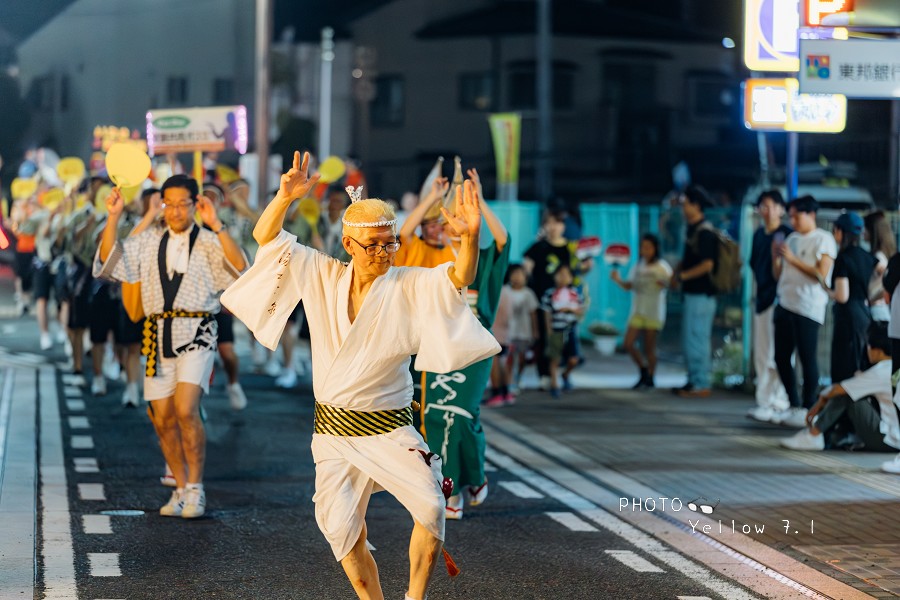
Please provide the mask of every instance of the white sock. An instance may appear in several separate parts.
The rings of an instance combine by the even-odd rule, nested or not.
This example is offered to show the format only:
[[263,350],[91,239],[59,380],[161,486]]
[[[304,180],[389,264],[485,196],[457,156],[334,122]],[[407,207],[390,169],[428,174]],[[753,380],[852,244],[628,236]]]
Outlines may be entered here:
[[192,489],[203,490],[203,484],[201,483],[188,483],[187,482],[185,490]]

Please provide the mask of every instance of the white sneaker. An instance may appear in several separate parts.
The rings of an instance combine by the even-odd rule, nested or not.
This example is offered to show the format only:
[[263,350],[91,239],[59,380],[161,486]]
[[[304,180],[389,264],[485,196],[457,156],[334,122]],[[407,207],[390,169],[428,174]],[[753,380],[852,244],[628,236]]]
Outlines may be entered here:
[[794,450],[805,451],[819,451],[824,450],[824,434],[813,435],[808,429],[804,429],[789,438],[782,439],[780,443],[783,447]]
[[187,519],[201,517],[205,512],[205,492],[202,487],[194,487],[190,488],[186,488],[183,496],[184,500],[183,508],[181,514],[182,517]]
[[107,379],[114,381],[118,380],[121,376],[122,372],[121,366],[117,360],[113,359],[113,360],[104,361],[103,367],[102,369]]
[[770,407],[758,406],[748,411],[747,416],[749,418],[761,422],[768,423],[772,423],[774,418],[778,412]]
[[793,407],[788,409],[781,415],[780,424],[787,427],[796,428],[803,428],[807,427],[806,419],[808,411],[806,408]]
[[282,373],[282,368],[279,361],[273,356],[265,365],[264,369],[264,373],[272,377],[277,377]]
[[40,346],[41,350],[50,350],[53,346],[53,340],[51,336],[48,332],[40,333]]
[[69,340],[67,336],[64,342],[64,348],[65,354],[68,358],[72,358],[73,356],[73,348],[70,340]]
[[227,385],[227,393],[231,408],[236,411],[245,409],[247,405],[247,399],[240,383],[236,383]]
[[63,329],[58,329],[55,334],[55,341],[58,343],[64,344],[68,341],[68,337],[66,333]]
[[889,473],[896,474],[900,474],[900,454],[898,454],[893,460],[882,463],[880,467],[882,471]]
[[463,517],[464,500],[462,494],[456,494],[448,498],[445,510],[445,515],[446,519],[457,520],[461,520]]
[[140,403],[138,387],[137,383],[128,383],[123,394],[122,399],[123,406],[138,407]]
[[183,494],[177,489],[173,491],[169,500],[165,505],[161,507],[159,512],[161,516],[167,516],[178,517],[182,516],[185,504]]
[[295,387],[298,378],[296,370],[292,368],[285,368],[279,377],[275,379],[274,385],[279,388],[289,389]]
[[91,386],[91,394],[94,396],[101,396],[106,395],[107,391],[106,383],[105,379],[103,375],[94,375]]
[[63,375],[63,382],[67,385],[78,387],[85,387],[87,384],[83,374],[79,373],[71,373]]
[[550,376],[541,376],[539,386],[540,390],[544,391],[548,391],[551,386]]

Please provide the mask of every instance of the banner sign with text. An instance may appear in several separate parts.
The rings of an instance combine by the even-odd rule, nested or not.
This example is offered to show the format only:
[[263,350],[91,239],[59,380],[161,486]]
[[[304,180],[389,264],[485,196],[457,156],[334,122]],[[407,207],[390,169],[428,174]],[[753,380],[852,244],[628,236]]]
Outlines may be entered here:
[[147,112],[147,142],[150,155],[156,155],[186,152],[219,152],[227,150],[234,150],[241,154],[246,154],[248,142],[248,124],[246,106],[235,106],[171,109],[155,109]]

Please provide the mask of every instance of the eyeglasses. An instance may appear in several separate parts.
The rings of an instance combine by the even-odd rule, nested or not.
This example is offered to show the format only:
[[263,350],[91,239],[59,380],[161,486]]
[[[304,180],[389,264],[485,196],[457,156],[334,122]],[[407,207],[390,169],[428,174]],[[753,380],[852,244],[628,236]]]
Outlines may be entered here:
[[708,515],[713,513],[714,509],[719,505],[721,499],[718,499],[714,505],[699,503],[702,500],[709,502],[705,497],[700,497],[687,503],[687,507],[694,512],[701,512]]
[[172,211],[188,210],[194,206],[194,202],[189,202],[185,203],[175,203],[171,204],[165,203],[162,204],[162,208],[165,210],[174,210]]
[[382,249],[388,254],[392,254],[397,252],[401,246],[401,242],[397,241],[384,244],[374,244],[365,246],[353,238],[348,236],[353,241],[362,248],[364,249],[367,255],[372,256],[379,254]]

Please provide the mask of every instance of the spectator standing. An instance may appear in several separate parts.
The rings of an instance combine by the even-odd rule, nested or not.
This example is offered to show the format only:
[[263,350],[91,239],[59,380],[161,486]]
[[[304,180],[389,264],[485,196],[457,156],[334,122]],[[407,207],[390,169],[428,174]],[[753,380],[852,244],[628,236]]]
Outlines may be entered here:
[[678,396],[704,398],[711,394],[711,349],[712,327],[717,303],[711,275],[715,267],[718,249],[718,239],[713,227],[706,219],[705,213],[713,204],[703,187],[691,185],[686,188],[681,197],[681,205],[687,227],[685,245],[681,263],[677,271],[677,280],[681,285],[684,301],[682,319],[682,342],[688,377],[687,385],[673,390]]
[[855,213],[842,213],[834,223],[833,235],[839,250],[834,264],[832,289],[827,292],[835,302],[833,306],[833,335],[831,349],[831,377],[833,381],[843,381],[852,377],[856,372],[867,368],[866,333],[872,320],[867,301],[869,284],[877,261],[874,256],[860,247],[860,240],[864,226],[863,219]]
[[[794,232],[774,248],[773,272],[778,280],[777,291],[777,304],[773,318],[775,333],[775,359],[779,375],[788,396],[790,408],[774,416],[772,422],[798,428],[805,427],[808,409],[815,403],[819,378],[817,347],[819,327],[824,323],[829,296],[826,290],[830,285],[837,248],[833,235],[816,227],[817,200],[808,195],[794,200],[789,206],[790,219]],[[803,385],[802,396],[798,394],[795,371],[792,359],[795,349],[803,366]]]
[[509,266],[507,273],[508,283],[502,287],[493,333],[501,345],[501,356],[496,356],[492,376],[494,383],[492,396],[485,404],[490,407],[502,406],[514,403],[524,367],[527,362],[526,355],[533,347],[538,328],[537,313],[539,302],[533,291],[526,286],[526,276],[522,264],[514,264]]
[[[612,270],[611,278],[623,289],[633,293],[630,315],[624,341],[624,347],[640,370],[640,377],[633,389],[653,388],[657,359],[656,346],[658,333],[664,328],[666,316],[666,290],[670,286],[673,272],[671,266],[660,257],[659,240],[655,235],[647,233],[642,236],[639,253],[640,259],[632,268],[627,280],[622,280],[618,270]],[[643,355],[637,346],[638,337],[643,337]]]
[[554,274],[555,287],[548,289],[541,300],[541,307],[543,311],[546,340],[545,352],[547,357],[550,376],[550,390],[553,397],[558,398],[560,394],[558,367],[565,366],[561,376],[563,390],[571,390],[570,374],[579,363],[579,356],[572,351],[571,336],[575,335],[576,326],[580,318],[584,313],[584,296],[573,284],[573,276],[571,268],[566,264],[560,264]]
[[868,214],[864,219],[864,239],[869,243],[870,251],[877,261],[868,293],[870,310],[873,320],[887,322],[891,320],[890,307],[885,296],[885,290],[882,279],[886,270],[889,259],[895,254],[897,249],[895,235],[883,211],[878,210]]
[[780,191],[773,189],[760,193],[756,203],[756,209],[763,223],[754,234],[750,262],[756,286],[756,297],[753,318],[753,354],[756,383],[755,400],[758,405],[747,414],[750,418],[763,422],[770,422],[774,416],[786,410],[789,406],[787,394],[779,378],[774,358],[774,318],[777,282],[773,272],[773,243],[781,244],[793,230],[782,222],[785,211],[785,203]]

